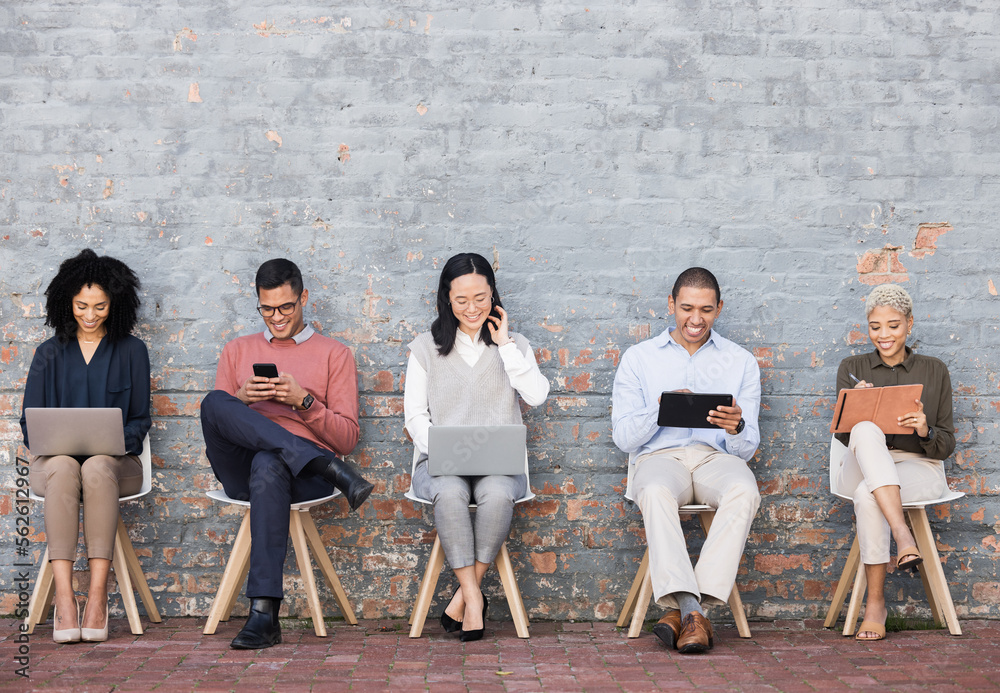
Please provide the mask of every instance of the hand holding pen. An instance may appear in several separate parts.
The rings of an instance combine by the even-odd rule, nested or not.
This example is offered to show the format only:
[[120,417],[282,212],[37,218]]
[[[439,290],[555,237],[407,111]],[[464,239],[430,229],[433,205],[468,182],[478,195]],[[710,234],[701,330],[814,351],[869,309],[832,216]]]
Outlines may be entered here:
[[853,389],[863,388],[867,388],[874,387],[874,385],[863,380],[858,379],[855,375],[849,372],[848,374],[849,376],[855,384]]

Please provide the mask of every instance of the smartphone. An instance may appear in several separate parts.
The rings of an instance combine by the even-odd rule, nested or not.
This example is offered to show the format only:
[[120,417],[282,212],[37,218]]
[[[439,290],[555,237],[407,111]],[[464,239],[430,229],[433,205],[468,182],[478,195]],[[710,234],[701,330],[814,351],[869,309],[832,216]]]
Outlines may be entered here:
[[254,376],[270,378],[279,378],[279,373],[275,364],[271,363],[257,363],[253,365]]

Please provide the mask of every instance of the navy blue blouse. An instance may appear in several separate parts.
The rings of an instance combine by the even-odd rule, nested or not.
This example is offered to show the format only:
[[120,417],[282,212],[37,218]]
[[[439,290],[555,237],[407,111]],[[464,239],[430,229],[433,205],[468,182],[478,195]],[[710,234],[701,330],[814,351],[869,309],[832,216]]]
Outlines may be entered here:
[[147,348],[141,340],[133,336],[111,343],[106,338],[102,339],[89,364],[85,360],[77,340],[73,339],[64,344],[54,337],[40,344],[34,354],[27,378],[20,422],[25,445],[30,451],[24,409],[30,407],[85,407],[118,408],[122,411],[126,452],[136,456],[142,452],[144,439],[151,426],[150,405],[150,368]]

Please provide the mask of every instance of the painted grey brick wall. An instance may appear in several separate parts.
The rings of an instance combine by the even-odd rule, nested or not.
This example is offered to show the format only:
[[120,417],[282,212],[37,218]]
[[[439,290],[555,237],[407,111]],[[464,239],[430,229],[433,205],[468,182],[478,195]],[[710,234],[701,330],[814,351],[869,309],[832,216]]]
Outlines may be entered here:
[[[251,279],[259,262],[286,255],[304,268],[313,301],[308,319],[355,350],[362,394],[362,439],[353,457],[379,485],[359,516],[338,502],[316,514],[356,611],[368,617],[403,616],[412,602],[433,535],[428,513],[405,500],[411,456],[400,417],[407,341],[430,325],[438,268],[454,252],[474,250],[499,259],[498,281],[516,327],[529,338],[553,387],[548,403],[528,415],[537,501],[517,509],[510,546],[532,618],[614,618],[644,549],[639,513],[622,500],[626,461],[610,439],[610,388],[621,351],[667,326],[666,295],[677,272],[697,263],[717,272],[726,303],[719,330],[755,351],[764,378],[763,442],[753,465],[764,496],[739,579],[752,618],[821,613],[846,556],[853,512],[827,494],[828,423],[836,365],[864,346],[862,300],[873,283],[900,280],[915,297],[917,345],[951,365],[960,444],[948,474],[967,498],[936,510],[932,519],[960,615],[1000,616],[998,465],[998,247],[1000,30],[993,3],[921,0],[878,2],[498,2],[406,4],[86,2],[9,2],[0,7],[0,418],[1,613],[14,612],[14,456],[19,450],[20,389],[34,348],[45,336],[42,293],[60,260],[87,245],[129,261],[145,280],[140,334],[150,346],[153,367],[155,492],[122,510],[163,613],[204,615],[217,586],[239,518],[204,498],[216,482],[204,456],[196,407],[211,385],[221,344],[258,327]],[[927,613],[918,583],[896,576],[888,593],[912,611]],[[289,611],[305,610],[292,559],[288,563]],[[32,560],[41,558],[41,512],[35,510]]]

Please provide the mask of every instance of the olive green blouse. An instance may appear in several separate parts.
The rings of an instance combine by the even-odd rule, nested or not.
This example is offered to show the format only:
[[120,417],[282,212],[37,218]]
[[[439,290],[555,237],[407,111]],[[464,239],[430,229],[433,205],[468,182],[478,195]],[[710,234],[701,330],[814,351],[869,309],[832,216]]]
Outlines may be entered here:
[[[915,353],[907,345],[905,361],[895,366],[888,366],[882,360],[877,351],[851,356],[841,362],[836,380],[837,390],[853,388],[855,384],[849,374],[877,386],[885,386],[909,384],[923,384],[921,399],[928,425],[933,429],[926,440],[921,438],[915,433],[886,435],[887,446],[900,450],[918,453],[930,459],[944,460],[954,451],[956,444],[953,416],[952,389],[947,367],[939,359]],[[850,434],[835,434],[839,440],[846,445]]]

